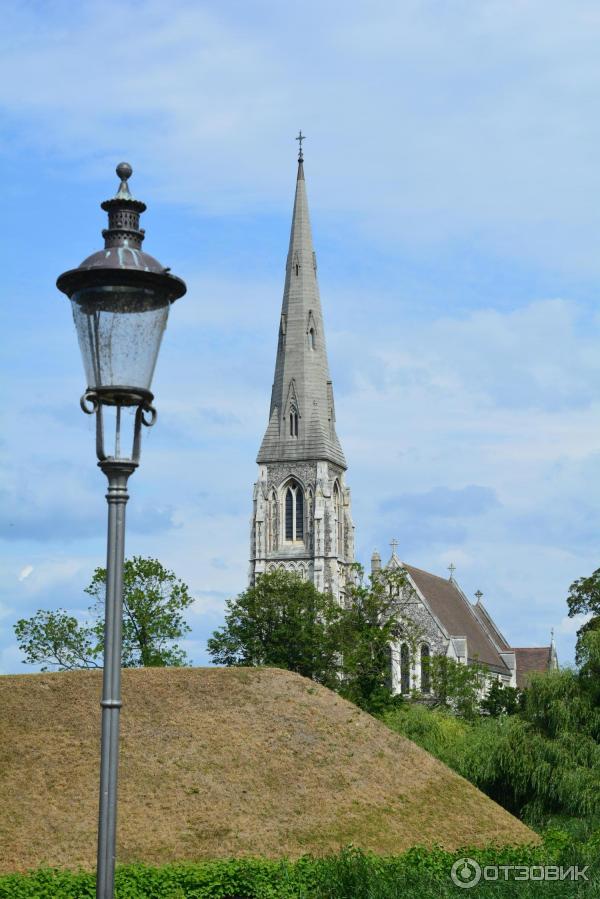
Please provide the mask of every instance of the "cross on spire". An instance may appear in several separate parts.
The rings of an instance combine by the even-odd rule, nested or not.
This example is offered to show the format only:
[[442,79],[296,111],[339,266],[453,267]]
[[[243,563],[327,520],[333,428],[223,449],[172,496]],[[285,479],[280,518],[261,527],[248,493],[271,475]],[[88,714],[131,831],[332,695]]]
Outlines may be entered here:
[[392,546],[392,554],[396,556],[396,549],[399,544],[397,540],[394,537],[390,543],[391,548]]
[[303,161],[303,156],[302,143],[306,138],[306,136],[302,134],[301,129],[298,135],[295,139],[299,142],[299,146],[298,161],[301,162]]
[[449,563],[451,564],[447,567],[450,572],[450,576],[449,580],[451,581],[455,580],[453,576],[456,569],[456,565],[455,567],[453,563]]

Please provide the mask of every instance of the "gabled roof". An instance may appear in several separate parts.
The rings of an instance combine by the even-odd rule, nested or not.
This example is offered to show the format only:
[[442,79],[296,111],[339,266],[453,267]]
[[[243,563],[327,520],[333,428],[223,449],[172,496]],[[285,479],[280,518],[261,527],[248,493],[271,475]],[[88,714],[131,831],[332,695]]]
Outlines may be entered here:
[[[329,372],[317,275],[316,259],[313,247],[303,165],[299,160],[283,298],[280,329],[268,425],[257,458],[258,463],[281,461],[328,460],[346,469],[346,462],[336,432],[332,385]],[[298,435],[291,434],[289,425],[291,388],[293,384],[294,408],[298,415]]]
[[517,686],[521,688],[525,687],[532,674],[540,672],[541,673],[548,671],[552,663],[552,646],[544,647],[524,647],[514,648],[516,659],[516,668]]
[[462,592],[454,580],[440,577],[402,562],[402,564],[434,615],[441,623],[450,636],[466,636],[470,662],[476,660],[501,673],[508,674],[509,670],[475,612],[471,604]]
[[511,651],[510,645],[498,628],[481,601],[479,599],[476,605],[470,606],[484,628],[490,636],[496,647],[500,651]]

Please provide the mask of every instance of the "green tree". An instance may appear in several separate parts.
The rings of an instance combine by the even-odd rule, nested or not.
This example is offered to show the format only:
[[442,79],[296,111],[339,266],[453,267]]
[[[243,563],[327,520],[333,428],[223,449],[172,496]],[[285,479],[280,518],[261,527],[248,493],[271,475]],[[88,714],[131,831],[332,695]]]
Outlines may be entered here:
[[440,706],[450,709],[458,715],[470,720],[476,718],[479,714],[481,695],[485,685],[486,675],[486,670],[481,664],[472,662],[467,665],[442,655],[435,655],[429,661],[431,691],[435,699],[434,705]]
[[214,662],[226,665],[269,665],[286,668],[311,678],[337,691],[363,708],[373,712],[380,711],[393,701],[390,682],[392,645],[401,637],[416,646],[416,630],[407,617],[405,622],[400,615],[408,599],[407,574],[402,571],[382,572],[365,584],[362,569],[355,565],[356,582],[348,588],[346,600],[342,607],[330,594],[319,593],[313,584],[283,570],[277,570],[258,578],[256,584],[228,602],[224,626],[214,632],[208,642],[208,650]]
[[515,687],[506,686],[499,681],[495,679],[492,683],[486,694],[480,704],[481,710],[493,717],[499,717],[502,715],[511,715],[516,713],[519,707],[519,692]]
[[101,651],[96,634],[93,629],[81,624],[64,610],[60,609],[54,611],[38,610],[32,618],[18,620],[14,627],[18,645],[25,656],[25,663],[42,665],[41,670],[46,672],[50,666],[56,666],[61,670],[101,667]]
[[[156,559],[137,556],[125,561],[123,581],[123,646],[122,661],[123,667],[176,667],[189,664],[186,654],[175,642],[191,630],[185,621],[183,613],[194,601],[186,584]],[[94,629],[100,640],[103,636],[103,622],[106,582],[106,569],[98,568],[85,592],[96,600],[92,610],[99,620]]]
[[583,678],[589,681],[589,686],[598,690],[598,701],[600,701],[600,569],[596,569],[590,576],[580,578],[571,584],[567,598],[568,612],[569,617],[583,614],[591,616],[577,631],[576,655],[576,662],[580,669]]
[[379,713],[395,702],[391,688],[391,676],[392,656],[399,640],[407,642],[414,657],[421,630],[406,613],[408,604],[413,600],[412,590],[409,586],[406,572],[402,569],[380,571],[372,575],[365,581],[362,567],[355,564],[355,583],[348,588],[347,601],[340,620],[338,644],[343,661],[343,677],[339,688],[341,694],[362,708],[373,713]]
[[[182,666],[188,663],[186,654],[175,642],[190,631],[183,614],[193,601],[187,586],[156,559],[135,557],[125,561],[123,584],[123,642],[122,667]],[[31,618],[19,620],[14,627],[19,647],[24,654],[26,663],[42,664],[42,671],[53,665],[60,670],[101,667],[104,642],[103,627],[106,579],[106,569],[97,568],[86,591],[96,602],[90,607],[91,619],[90,623],[81,623],[62,609],[55,612],[40,610]]]
[[330,594],[319,593],[312,582],[303,580],[298,575],[282,570],[276,570],[259,577],[254,585],[226,604],[225,625],[213,633],[208,642],[208,650],[215,663],[230,666],[274,666],[294,671],[330,687],[337,687],[340,663],[337,641],[337,631],[341,610],[338,604]]

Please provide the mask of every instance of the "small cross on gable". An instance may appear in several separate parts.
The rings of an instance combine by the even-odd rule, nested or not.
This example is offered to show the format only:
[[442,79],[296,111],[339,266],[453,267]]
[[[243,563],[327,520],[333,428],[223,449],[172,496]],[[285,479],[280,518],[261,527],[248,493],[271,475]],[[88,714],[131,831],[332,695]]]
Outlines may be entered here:
[[447,567],[450,572],[450,576],[449,580],[452,581],[454,580],[454,573],[456,569],[456,565],[455,567],[453,563],[449,563],[451,564]]

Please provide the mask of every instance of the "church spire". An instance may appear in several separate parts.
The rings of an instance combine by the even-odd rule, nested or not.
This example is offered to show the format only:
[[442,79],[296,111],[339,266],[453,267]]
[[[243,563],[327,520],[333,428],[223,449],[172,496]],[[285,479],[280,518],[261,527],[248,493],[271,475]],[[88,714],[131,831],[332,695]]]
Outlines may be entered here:
[[305,184],[302,145],[305,136],[300,131],[295,197],[287,260],[269,421],[258,456],[258,477],[254,487],[250,550],[250,584],[265,572],[284,569],[311,581],[319,591],[330,592],[342,603],[353,577],[354,543],[350,491],[345,482],[346,462],[336,433],[332,384],[329,373],[324,330]]
[[274,380],[272,390],[269,422],[257,459],[259,463],[282,461],[321,460],[333,462],[345,470],[346,463],[335,429],[335,416],[332,385],[329,373],[322,314],[317,277],[317,266],[312,239],[304,174],[302,142],[306,137],[300,132],[297,138],[299,145],[297,179],[285,279]]

